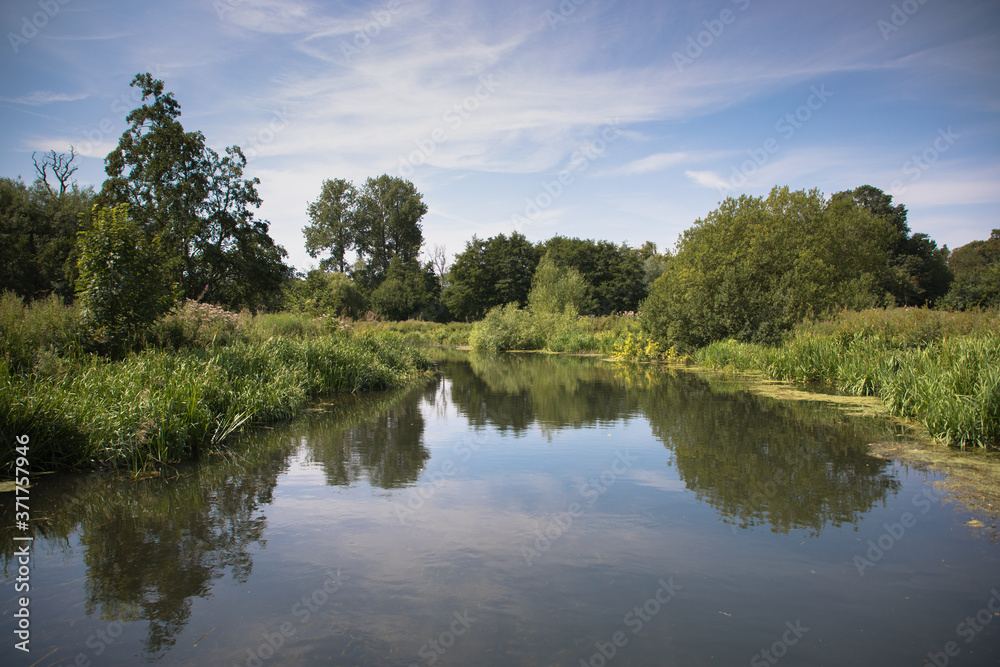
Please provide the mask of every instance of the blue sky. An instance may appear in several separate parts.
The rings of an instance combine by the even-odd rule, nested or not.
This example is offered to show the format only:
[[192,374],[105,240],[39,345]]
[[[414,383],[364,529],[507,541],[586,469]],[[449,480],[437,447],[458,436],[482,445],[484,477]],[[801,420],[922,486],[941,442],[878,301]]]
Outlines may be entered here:
[[988,236],[1000,219],[1000,4],[990,0],[846,0],[834,3],[751,0],[701,2],[565,0],[539,1],[378,0],[374,1],[184,0],[166,3],[107,0],[5,0],[0,13],[4,39],[0,47],[0,175],[33,178],[32,151],[80,151],[79,182],[101,186],[104,159],[126,127],[124,117],[138,102],[129,83],[137,72],[152,72],[177,96],[186,130],[201,130],[216,151],[238,143],[250,158],[246,175],[260,177],[260,212],[299,270],[315,264],[302,247],[307,203],[317,197],[323,180],[394,174],[413,180],[430,209],[423,222],[427,250],[440,243],[455,255],[470,238],[520,231],[533,241],[560,235],[672,247],[679,234],[729,195],[765,194],[776,184],[831,193],[871,183],[908,207],[911,228],[953,248]]

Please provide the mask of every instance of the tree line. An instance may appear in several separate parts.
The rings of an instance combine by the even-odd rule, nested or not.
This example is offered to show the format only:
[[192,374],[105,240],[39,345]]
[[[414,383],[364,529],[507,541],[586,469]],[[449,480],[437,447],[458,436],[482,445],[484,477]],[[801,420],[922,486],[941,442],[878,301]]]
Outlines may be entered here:
[[730,197],[684,232],[673,250],[660,253],[652,241],[636,247],[604,241],[557,236],[535,244],[519,233],[471,239],[448,267],[444,248],[436,247],[428,260],[420,260],[424,244],[421,221],[428,208],[412,182],[383,174],[357,186],[344,179],[325,180],[316,200],[308,204],[305,246],[320,268],[298,275],[285,262],[288,253],[269,236],[269,222],[257,218],[259,180],[244,178],[246,159],[238,145],[217,153],[200,133],[182,127],[180,104],[149,73],[137,75],[131,84],[142,92],[141,104],[129,113],[127,129],[105,161],[106,179],[98,192],[72,181],[75,153],[33,156],[37,179],[29,186],[19,179],[0,178],[0,288],[33,299],[52,294],[66,301],[79,300],[93,329],[112,341],[153,320],[182,299],[200,300],[233,309],[287,309],[358,318],[370,310],[383,319],[480,320],[493,308],[509,304],[554,312],[601,315],[642,310],[643,329],[665,342],[687,348],[722,338],[771,342],[802,317],[834,308],[884,306],[990,307],[1000,305],[1000,232],[951,251],[908,227],[906,208],[883,191],[867,185],[826,198],[819,192],[776,188],[766,197]]

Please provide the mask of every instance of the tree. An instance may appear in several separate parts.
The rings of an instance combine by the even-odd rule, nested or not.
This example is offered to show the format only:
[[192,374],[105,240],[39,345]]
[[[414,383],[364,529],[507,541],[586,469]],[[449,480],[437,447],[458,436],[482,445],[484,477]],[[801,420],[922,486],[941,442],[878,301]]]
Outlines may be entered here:
[[397,259],[406,264],[417,259],[423,242],[420,220],[428,209],[419,193],[411,182],[398,177],[383,175],[376,178],[368,178],[358,198],[355,216],[355,246],[361,259],[365,262],[364,269],[356,278],[369,289],[377,287],[385,277],[393,260]]
[[892,295],[897,306],[916,306],[931,305],[948,292],[952,276],[947,262],[949,253],[946,247],[939,249],[934,241],[925,234],[912,234],[907,221],[907,210],[903,204],[892,205],[892,196],[870,185],[863,185],[851,191],[845,191],[834,194],[832,199],[850,201],[888,223],[893,231],[888,247],[888,264],[891,270],[885,274],[881,286]]
[[318,199],[308,205],[307,210],[311,223],[303,229],[306,240],[306,248],[311,257],[315,258],[326,252],[331,255],[321,261],[320,267],[325,270],[335,270],[346,274],[347,268],[345,256],[347,252],[355,247],[355,217],[358,194],[353,185],[344,179],[324,180]]
[[112,208],[94,207],[88,229],[79,236],[79,274],[77,285],[84,323],[91,331],[93,338],[112,352],[119,352],[147,326],[168,311],[178,296],[177,286],[171,282],[161,245],[157,238],[149,239],[130,215],[126,203]]
[[641,325],[646,332],[667,345],[688,349],[728,337],[751,342],[774,342],[804,315],[837,307],[861,308],[880,304],[880,284],[886,270],[887,248],[894,231],[889,222],[841,197],[827,202],[817,190],[791,192],[787,187],[773,189],[768,197],[727,198],[720,207],[685,231],[665,272],[654,282],[649,298],[643,303]]
[[350,272],[355,281],[368,291],[376,289],[386,277],[391,264],[396,258],[406,264],[417,259],[423,242],[420,220],[428,210],[415,186],[409,180],[383,175],[376,178],[369,178],[360,191],[344,179],[324,181],[320,196],[306,208],[312,223],[303,229],[307,251],[314,257],[329,253],[321,262],[321,268],[347,270],[346,252],[352,249],[358,257]]
[[593,304],[589,310],[580,312],[584,314],[608,315],[615,312],[634,311],[647,294],[647,289],[643,279],[644,274],[641,251],[630,248],[624,244],[619,246],[607,241],[586,240],[556,236],[543,243],[545,251],[551,254],[554,261],[563,266],[578,270],[590,287]]
[[577,269],[560,266],[547,252],[540,261],[533,276],[532,287],[528,297],[529,308],[532,312],[542,314],[562,314],[569,309],[574,315],[592,311],[594,301],[590,296],[590,287]]
[[449,285],[442,295],[442,299],[453,316],[464,321],[481,320],[492,307],[513,303],[522,306],[526,305],[533,275],[542,253],[521,234],[514,232],[510,237],[500,234],[483,241],[474,235],[464,251],[456,256],[449,274]]
[[436,314],[435,308],[440,292],[440,286],[430,263],[420,267],[415,259],[404,261],[397,257],[392,260],[386,277],[372,293],[369,300],[373,311],[380,317],[387,320],[400,321],[410,319],[433,319]]
[[949,258],[949,266],[955,275],[949,292],[943,300],[945,306],[962,310],[975,307],[1000,307],[1000,229],[993,229],[989,239],[982,241],[978,240],[954,249]]
[[127,115],[128,126],[117,146],[106,158],[107,177],[99,197],[102,205],[128,204],[130,212],[140,222],[147,241],[157,240],[186,298],[202,298],[233,307],[258,307],[273,299],[290,270],[282,262],[287,253],[268,236],[268,223],[254,219],[252,210],[261,204],[256,190],[259,180],[242,178],[246,160],[239,146],[227,147],[224,158],[205,146],[205,137],[199,132],[185,132],[179,120],[181,110],[172,93],[164,92],[164,83],[147,73],[137,75],[130,85],[141,89],[143,103]]
[[[75,181],[64,189],[61,185],[58,190],[39,179],[29,187],[19,180],[0,178],[0,290],[10,290],[25,298],[32,299],[54,293],[69,302],[75,294],[76,260],[75,250],[77,233],[81,228],[80,216],[89,213],[94,197],[93,188],[80,189]],[[69,164],[64,156],[60,155],[55,159],[64,165]]]

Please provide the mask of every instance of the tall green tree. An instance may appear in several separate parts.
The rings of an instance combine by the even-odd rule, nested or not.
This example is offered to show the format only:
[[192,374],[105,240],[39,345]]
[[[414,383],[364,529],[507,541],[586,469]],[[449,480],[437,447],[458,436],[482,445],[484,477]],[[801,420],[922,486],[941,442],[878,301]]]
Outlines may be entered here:
[[520,233],[514,232],[509,237],[502,234],[483,240],[475,236],[467,243],[464,251],[456,256],[448,276],[448,286],[442,295],[442,299],[453,317],[467,321],[481,320],[492,307],[513,303],[522,306],[527,304],[532,278],[542,253]]
[[416,261],[423,243],[420,221],[428,209],[412,182],[396,177],[384,175],[368,179],[360,190],[344,179],[325,180],[319,197],[306,208],[311,222],[303,229],[307,250],[313,258],[324,255],[320,267],[347,272],[347,252],[353,250],[357,257],[350,272],[354,280],[366,290],[373,291],[386,279],[392,262],[398,260],[406,265]]
[[949,260],[949,265],[954,274],[954,279],[949,292],[943,301],[944,305],[952,308],[965,309],[977,307],[1000,307],[1000,229],[993,229],[989,239],[973,241],[952,251]]
[[428,209],[412,182],[401,178],[383,175],[376,178],[368,178],[358,197],[355,218],[355,246],[359,256],[364,262],[364,270],[355,278],[371,290],[377,287],[385,278],[393,260],[398,260],[404,264],[417,260],[423,241],[420,221]]
[[320,267],[325,270],[335,270],[345,274],[347,270],[346,253],[356,247],[355,221],[358,193],[353,184],[343,178],[323,181],[319,197],[308,205],[307,212],[311,223],[303,229],[306,248],[311,257],[316,258],[325,253],[330,255],[321,260]]
[[948,292],[952,278],[948,263],[948,247],[940,248],[928,235],[920,233],[912,234],[907,221],[907,208],[901,204],[892,205],[892,196],[870,185],[863,185],[851,191],[845,191],[834,194],[832,199],[838,201],[850,201],[888,223],[893,231],[888,247],[888,265],[891,269],[883,276],[882,287],[892,295],[897,306],[916,306],[931,305]]
[[268,236],[268,222],[255,219],[253,210],[261,204],[256,190],[259,180],[242,178],[246,160],[239,146],[227,148],[223,157],[207,147],[202,133],[185,131],[180,121],[181,110],[172,93],[164,92],[164,83],[147,73],[137,75],[130,85],[140,89],[143,102],[126,116],[129,125],[115,149],[106,157],[106,179],[99,198],[103,206],[126,204],[149,240],[157,239],[186,298],[201,298],[233,307],[259,307],[272,300],[291,271],[282,261],[288,254]]

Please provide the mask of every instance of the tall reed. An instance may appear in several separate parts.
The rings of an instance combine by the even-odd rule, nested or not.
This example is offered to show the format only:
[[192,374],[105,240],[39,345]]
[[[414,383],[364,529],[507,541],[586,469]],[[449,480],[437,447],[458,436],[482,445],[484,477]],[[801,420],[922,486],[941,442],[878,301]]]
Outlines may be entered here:
[[[72,373],[15,373],[7,361],[0,361],[0,433],[30,435],[33,465],[43,468],[78,467],[91,465],[120,467],[135,470],[196,455],[202,450],[219,446],[227,436],[245,426],[288,418],[314,397],[335,392],[354,392],[390,388],[413,378],[430,366],[424,356],[391,334],[341,332],[312,338],[271,338],[258,342],[243,340],[231,344],[176,352],[151,349],[132,354],[117,363],[89,355],[73,365]],[[0,451],[0,471],[9,472],[13,459],[11,450]]]
[[696,352],[694,359],[702,365],[760,372],[775,379],[824,383],[850,394],[879,396],[893,414],[913,418],[923,423],[934,436],[953,445],[989,447],[1000,446],[1000,334],[995,313],[944,313],[913,308],[845,314],[832,321],[804,323],[785,344],[773,347],[726,341],[716,342]]

